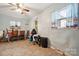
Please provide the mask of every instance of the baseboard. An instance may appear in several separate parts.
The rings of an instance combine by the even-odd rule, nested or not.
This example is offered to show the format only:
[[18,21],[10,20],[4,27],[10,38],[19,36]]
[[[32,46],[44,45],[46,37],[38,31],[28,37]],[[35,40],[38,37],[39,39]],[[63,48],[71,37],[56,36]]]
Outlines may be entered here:
[[49,48],[56,49],[58,53],[62,54],[64,56],[72,56],[70,54],[58,48],[56,48],[51,46],[51,47]]

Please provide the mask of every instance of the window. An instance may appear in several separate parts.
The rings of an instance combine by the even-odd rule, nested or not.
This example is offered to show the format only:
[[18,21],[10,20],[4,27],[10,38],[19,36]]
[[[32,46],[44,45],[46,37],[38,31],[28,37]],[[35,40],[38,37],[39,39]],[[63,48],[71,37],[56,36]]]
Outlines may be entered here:
[[[52,13],[52,22],[54,25],[60,28],[62,28],[68,26],[73,26],[74,25],[73,20],[74,18],[78,18],[78,4],[77,3],[75,4],[71,4],[59,10]],[[59,27],[59,26],[60,26],[61,27]]]
[[61,25],[61,28],[66,28],[66,20],[61,20],[60,24],[61,23],[60,27]]
[[61,17],[62,18],[63,18],[67,16],[66,9],[65,9],[61,11],[60,10],[59,14]]
[[18,26],[21,26],[21,23],[20,22],[16,22],[17,27]]
[[15,26],[15,21],[10,21],[10,26]]
[[21,26],[21,22],[11,21],[10,22],[10,26],[17,26],[15,25],[20,26]]

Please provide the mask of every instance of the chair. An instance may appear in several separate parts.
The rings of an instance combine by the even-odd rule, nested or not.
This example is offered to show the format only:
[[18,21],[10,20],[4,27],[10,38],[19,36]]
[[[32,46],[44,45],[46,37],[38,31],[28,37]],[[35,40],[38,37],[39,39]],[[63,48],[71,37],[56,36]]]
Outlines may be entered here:
[[20,40],[25,39],[25,31],[19,31],[19,39],[22,39]]
[[34,44],[37,43],[40,47],[40,35],[36,34],[34,35],[33,36],[33,40]]
[[18,31],[13,31],[13,30],[10,32],[8,32],[9,40],[11,41],[18,40]]

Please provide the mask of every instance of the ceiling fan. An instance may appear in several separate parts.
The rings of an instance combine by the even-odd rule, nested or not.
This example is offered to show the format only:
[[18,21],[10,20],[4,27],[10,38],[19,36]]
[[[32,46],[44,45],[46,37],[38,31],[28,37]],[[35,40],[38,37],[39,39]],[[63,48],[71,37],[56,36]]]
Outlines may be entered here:
[[29,12],[30,11],[27,7],[26,9],[23,4],[17,3],[7,3],[13,7],[11,10],[15,10],[21,13],[21,14],[25,14]]

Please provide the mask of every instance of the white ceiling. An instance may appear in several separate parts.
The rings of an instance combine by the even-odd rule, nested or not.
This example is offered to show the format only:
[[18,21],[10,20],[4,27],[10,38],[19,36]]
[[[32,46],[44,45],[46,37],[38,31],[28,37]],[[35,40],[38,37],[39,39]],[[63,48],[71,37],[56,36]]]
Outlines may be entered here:
[[[29,15],[25,16],[20,14],[21,14],[16,12],[15,10],[14,11],[10,9],[13,7],[8,4],[8,3],[0,3],[0,14],[6,14],[14,17],[24,18],[25,17],[25,18],[33,17],[36,16],[38,14],[43,11],[42,10],[44,10],[46,7],[48,7],[49,5],[51,5],[50,3],[24,3],[24,5],[25,7],[30,9],[30,12]],[[29,16],[30,15],[30,16]]]
[[[19,13],[10,9],[13,7],[11,6],[7,3],[0,3],[0,14],[3,14],[8,15],[14,17],[21,18],[30,19],[35,16],[37,15],[50,6],[52,6],[52,7],[54,10],[57,9],[58,6],[58,8],[62,6],[63,4],[49,3],[23,3],[25,7],[30,9],[30,13],[29,14],[24,16],[25,15],[22,15]],[[64,5],[66,5],[65,3]]]
[[24,5],[27,5],[25,6],[35,10],[40,12],[52,4],[50,3],[26,3],[28,4],[25,3]]

